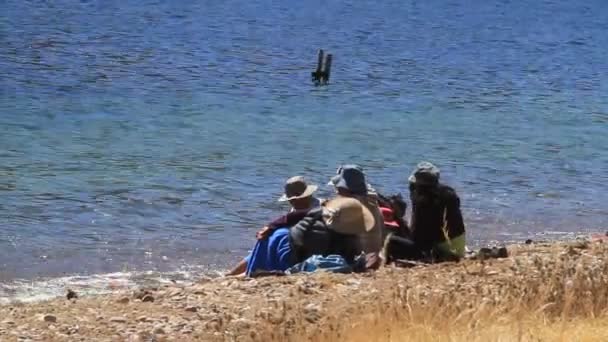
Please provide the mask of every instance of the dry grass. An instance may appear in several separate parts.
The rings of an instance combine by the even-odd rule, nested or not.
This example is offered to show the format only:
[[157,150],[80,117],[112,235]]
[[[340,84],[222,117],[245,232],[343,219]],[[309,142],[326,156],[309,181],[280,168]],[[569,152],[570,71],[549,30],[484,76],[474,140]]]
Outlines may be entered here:
[[[457,269],[463,266],[464,272],[452,271],[450,276],[437,275],[439,283],[405,282],[398,285],[390,301],[381,301],[375,310],[363,313],[356,324],[348,324],[337,333],[323,333],[318,340],[329,341],[343,340],[348,341],[580,341],[608,341],[608,272],[607,249],[605,245],[578,242],[559,247],[555,246],[545,253],[529,254],[529,258],[514,258],[507,271],[504,267],[494,268],[491,262],[481,262],[451,266]],[[518,253],[527,254],[531,252],[529,248]]]
[[[21,336],[37,341],[192,341],[405,341],[608,341],[608,243],[569,242],[552,244],[510,247],[512,256],[506,259],[475,261],[402,269],[389,267],[373,273],[356,275],[320,274],[254,279],[212,279],[187,287],[169,287],[153,290],[155,302],[145,303],[133,298],[123,305],[120,300],[124,293],[80,299],[74,303],[60,299],[47,302],[0,307],[0,341],[17,341]],[[57,323],[50,324],[41,320],[41,316],[49,313],[57,315]],[[124,317],[124,322],[114,322],[111,317]],[[165,333],[157,333],[159,326]]]
[[[471,342],[480,341],[498,341],[502,342],[525,341],[606,341],[608,337],[608,319],[578,319],[567,321],[558,321],[550,322],[534,315],[516,316],[507,315],[500,320],[480,320],[475,328],[465,324],[458,325],[449,323],[443,325],[439,324],[415,324],[411,323],[376,326],[352,332],[344,340],[355,342],[372,341],[465,341]],[[329,341],[336,341],[328,338]]]

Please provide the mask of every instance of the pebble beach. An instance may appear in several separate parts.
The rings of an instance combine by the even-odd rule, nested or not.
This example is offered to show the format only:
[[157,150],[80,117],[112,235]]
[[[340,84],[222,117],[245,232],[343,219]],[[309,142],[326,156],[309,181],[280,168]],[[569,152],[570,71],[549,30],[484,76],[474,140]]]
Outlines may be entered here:
[[[500,259],[470,260],[432,265],[388,266],[376,272],[360,274],[338,274],[320,273],[256,278],[252,279],[235,277],[199,279],[195,284],[176,284],[116,292],[104,295],[61,298],[35,303],[13,303],[0,307],[0,341],[351,341],[391,341],[435,339],[424,331],[455,340],[481,340],[490,331],[494,340],[552,340],[545,332],[536,337],[534,328],[519,333],[520,339],[514,336],[508,318],[517,320],[532,315],[549,326],[565,318],[570,322],[577,319],[608,323],[608,244],[600,239],[563,242],[509,245],[509,257]],[[608,335],[608,325],[598,323],[599,330],[588,341]],[[562,334],[569,332],[562,323]]]

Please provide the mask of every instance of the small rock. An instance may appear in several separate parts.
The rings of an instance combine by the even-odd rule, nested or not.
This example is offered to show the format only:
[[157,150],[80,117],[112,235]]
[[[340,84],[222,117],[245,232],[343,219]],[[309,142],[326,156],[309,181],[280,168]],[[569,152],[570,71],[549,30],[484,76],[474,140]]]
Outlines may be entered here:
[[533,240],[531,239],[527,239],[525,242],[525,244],[529,244],[528,245],[533,243]]
[[155,328],[154,326],[153,333],[156,334],[165,334],[165,331],[162,326],[156,326]]
[[352,286],[359,286],[361,283],[361,281],[356,279],[348,279],[346,282],[347,285]]
[[142,299],[141,298],[142,302],[154,302],[154,300],[155,300],[153,296],[148,294],[149,295],[145,295]]
[[194,306],[189,306],[191,307],[187,307],[185,310],[185,311],[190,312],[197,312],[198,310],[198,308]]
[[78,298],[78,296],[76,292],[70,289],[67,290],[66,298],[69,300]]
[[141,322],[147,322],[149,320],[147,316],[141,316],[137,318],[136,321]]
[[78,333],[80,328],[78,325],[74,325],[76,326],[69,327],[67,331],[68,336],[69,335],[73,335]]
[[321,312],[320,314],[321,309],[319,306],[311,303],[305,306],[303,311],[305,320],[311,323],[314,323],[318,321],[321,317]]
[[53,323],[57,322],[57,317],[53,315],[48,314],[43,316],[43,320],[46,322],[50,322]]
[[137,290],[133,293],[133,297],[136,299],[142,299],[147,295],[151,295],[151,292],[146,290],[140,289],[138,290]]
[[108,321],[115,323],[125,323],[127,322],[126,318],[122,317],[113,317]]
[[192,293],[198,295],[205,295],[206,293],[204,286],[197,285],[199,286],[195,286],[192,290]]
[[174,297],[179,295],[182,294],[182,289],[180,288],[174,288],[172,289],[171,289],[167,292],[167,296],[170,297]]
[[250,320],[242,318],[240,318],[235,320],[234,319],[233,324],[240,330],[249,330],[254,324],[254,322]]
[[141,335],[137,333],[133,333],[128,337],[128,341],[131,342],[140,342],[144,340],[141,336]]
[[6,320],[2,322],[2,324],[7,325],[15,325],[15,322],[14,321]]
[[116,301],[119,303],[124,304],[130,303],[128,302],[131,300],[127,297],[122,297]]

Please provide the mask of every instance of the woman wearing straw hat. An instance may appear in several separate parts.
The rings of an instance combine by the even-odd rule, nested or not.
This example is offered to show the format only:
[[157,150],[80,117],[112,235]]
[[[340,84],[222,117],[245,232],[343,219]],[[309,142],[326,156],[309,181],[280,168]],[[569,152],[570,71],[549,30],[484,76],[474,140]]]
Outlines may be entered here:
[[378,197],[375,191],[367,181],[363,170],[360,166],[353,164],[347,164],[339,167],[335,176],[331,178],[329,184],[333,185],[339,197],[343,197],[354,198],[360,201],[372,214],[375,219],[375,224],[373,228],[366,232],[360,235],[361,244],[362,248],[366,255],[366,269],[377,269],[381,264],[380,252],[383,246],[384,222],[382,214],[379,208]]
[[[314,255],[341,255],[346,262],[352,264],[361,251],[359,236],[373,229],[376,224],[376,219],[366,206],[355,198],[339,197],[324,203],[322,207],[309,211],[307,215],[294,226],[290,228],[281,227],[273,231],[268,239],[258,240],[251,254],[245,259],[246,267],[246,275],[250,276],[259,271],[284,271],[290,267]],[[234,271],[228,275],[235,275]]]

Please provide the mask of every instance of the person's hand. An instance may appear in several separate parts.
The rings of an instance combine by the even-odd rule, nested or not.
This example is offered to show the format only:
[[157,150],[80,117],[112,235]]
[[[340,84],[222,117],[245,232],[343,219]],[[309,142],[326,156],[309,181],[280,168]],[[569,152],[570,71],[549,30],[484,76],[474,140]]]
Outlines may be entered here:
[[268,226],[264,226],[261,230],[256,233],[256,238],[259,240],[263,240],[267,238],[271,234],[272,230]]

